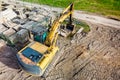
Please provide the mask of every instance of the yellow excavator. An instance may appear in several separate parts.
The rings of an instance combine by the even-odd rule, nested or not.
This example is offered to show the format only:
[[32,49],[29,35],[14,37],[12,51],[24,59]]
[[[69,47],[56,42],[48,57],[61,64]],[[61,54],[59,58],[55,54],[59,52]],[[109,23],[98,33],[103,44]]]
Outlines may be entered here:
[[[70,16],[69,21],[69,23],[67,25],[68,29],[71,29],[69,30],[73,29],[74,26],[72,24],[72,19],[71,19],[73,11],[73,3],[71,4],[61,13],[60,17],[58,17],[55,21],[54,19],[53,23],[50,28],[47,35],[45,33],[45,35],[41,35],[43,36],[41,37],[46,39],[41,39],[45,41],[40,42],[36,40],[35,41],[36,38],[33,39],[35,40],[32,40],[29,44],[20,50],[17,54],[17,56],[18,62],[23,70],[33,75],[42,76],[49,65],[52,61],[55,55],[59,49],[56,45],[56,43],[58,35],[58,30],[61,24],[66,18]],[[46,35],[46,37],[44,36]]]

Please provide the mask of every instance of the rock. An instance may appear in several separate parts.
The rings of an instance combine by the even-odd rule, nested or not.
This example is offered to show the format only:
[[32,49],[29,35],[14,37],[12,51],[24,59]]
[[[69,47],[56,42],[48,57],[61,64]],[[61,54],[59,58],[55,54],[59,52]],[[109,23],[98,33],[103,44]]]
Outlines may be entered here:
[[[80,33],[81,31],[74,35],[74,36],[72,39],[72,41],[69,39],[61,37],[58,38],[57,44],[59,47],[60,49],[59,56],[60,57],[55,59],[56,60],[58,59],[58,61],[55,61],[53,65],[51,67],[46,76],[42,78],[43,77],[36,76],[32,76],[28,74],[21,69],[20,68],[17,62],[16,55],[17,53],[14,48],[11,48],[5,45],[5,42],[0,40],[0,80],[119,80],[120,78],[120,29],[113,26],[114,22],[113,24],[111,23],[113,27],[106,26],[101,24],[96,24],[93,22],[87,22],[90,26],[91,30],[88,34],[84,33]],[[26,21],[25,24],[21,26],[31,30],[33,29],[33,25],[34,21],[30,21],[27,23]],[[41,7],[42,14],[48,15],[50,13],[46,13],[49,12],[45,10],[50,10],[50,8],[45,6]],[[17,33],[21,34],[24,33],[22,37],[24,37],[22,40],[24,41],[26,36],[26,39],[28,35],[26,30],[21,30]],[[13,36],[9,37],[13,39],[14,42],[16,39],[16,35],[11,35]],[[90,17],[91,18],[88,17],[89,20],[94,19]],[[29,3],[24,3],[24,5],[27,5]],[[59,11],[62,9],[58,9]],[[0,28],[0,29],[4,29],[2,28],[4,27]],[[20,7],[20,4],[16,4],[19,5]],[[55,12],[57,10],[56,8]],[[38,13],[40,13],[39,10]]]

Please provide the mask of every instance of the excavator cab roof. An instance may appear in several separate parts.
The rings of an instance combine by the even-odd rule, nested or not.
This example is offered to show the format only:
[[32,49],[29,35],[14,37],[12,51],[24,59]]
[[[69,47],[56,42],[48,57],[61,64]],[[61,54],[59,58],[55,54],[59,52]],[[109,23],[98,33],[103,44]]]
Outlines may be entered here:
[[41,60],[42,60],[43,56],[44,58],[43,54],[42,54],[39,52],[29,47],[28,47],[21,52],[23,55],[24,56],[31,60],[32,61],[37,63],[38,62]]

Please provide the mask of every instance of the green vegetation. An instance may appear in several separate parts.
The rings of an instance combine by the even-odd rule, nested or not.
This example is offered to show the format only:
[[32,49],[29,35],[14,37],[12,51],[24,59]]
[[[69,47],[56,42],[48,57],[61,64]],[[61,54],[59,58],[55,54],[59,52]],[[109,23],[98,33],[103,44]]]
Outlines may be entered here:
[[90,31],[90,27],[87,25],[88,24],[82,21],[80,21],[74,18],[73,20],[73,24],[75,24],[76,28],[76,30],[78,30],[82,27],[85,29],[82,31],[86,32],[89,32]]
[[72,2],[74,2],[75,6],[75,9],[80,10],[82,10],[95,13],[105,15],[109,17],[120,19],[120,0],[24,0],[22,1],[32,2],[30,3],[34,2],[32,3],[44,4],[52,6],[61,7],[66,7]]

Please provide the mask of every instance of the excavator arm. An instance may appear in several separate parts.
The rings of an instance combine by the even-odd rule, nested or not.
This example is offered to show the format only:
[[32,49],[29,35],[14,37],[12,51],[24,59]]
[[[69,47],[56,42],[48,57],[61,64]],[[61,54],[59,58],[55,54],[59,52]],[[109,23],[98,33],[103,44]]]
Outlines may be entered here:
[[55,42],[53,42],[56,36],[55,36],[60,25],[68,16],[70,16],[69,23],[70,24],[72,24],[72,20],[71,19],[73,11],[73,5],[74,7],[73,3],[71,4],[61,13],[60,17],[55,20],[54,21],[51,28],[49,33],[46,39],[45,44],[49,46],[53,44]]

